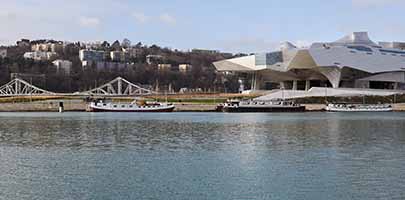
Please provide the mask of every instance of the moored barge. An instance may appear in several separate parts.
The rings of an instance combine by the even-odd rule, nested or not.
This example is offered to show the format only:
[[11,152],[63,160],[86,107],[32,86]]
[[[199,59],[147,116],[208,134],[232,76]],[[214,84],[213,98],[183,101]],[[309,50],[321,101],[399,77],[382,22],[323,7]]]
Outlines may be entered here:
[[326,111],[335,112],[389,112],[393,111],[393,107],[389,104],[354,104],[336,103],[331,103],[327,105],[326,110]]
[[146,102],[140,103],[136,101],[129,103],[118,103],[98,101],[99,102],[91,102],[88,106],[87,111],[92,112],[172,112],[175,108],[175,106],[171,104],[166,103],[152,102]]
[[224,112],[303,112],[306,110],[304,106],[295,103],[291,101],[279,100],[268,101],[250,100],[228,100],[226,103],[218,105],[218,109],[223,111]]

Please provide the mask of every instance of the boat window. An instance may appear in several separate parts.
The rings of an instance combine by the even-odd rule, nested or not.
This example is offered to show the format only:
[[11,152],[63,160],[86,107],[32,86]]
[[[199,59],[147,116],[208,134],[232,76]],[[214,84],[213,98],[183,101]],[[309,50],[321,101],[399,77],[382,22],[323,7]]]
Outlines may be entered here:
[[122,108],[126,107],[124,106],[126,105],[121,105]]
[[103,106],[107,106],[107,104],[103,104]]
[[113,105],[114,108],[118,107],[116,106],[118,105]]
[[134,107],[132,106],[134,105],[129,105],[130,108]]

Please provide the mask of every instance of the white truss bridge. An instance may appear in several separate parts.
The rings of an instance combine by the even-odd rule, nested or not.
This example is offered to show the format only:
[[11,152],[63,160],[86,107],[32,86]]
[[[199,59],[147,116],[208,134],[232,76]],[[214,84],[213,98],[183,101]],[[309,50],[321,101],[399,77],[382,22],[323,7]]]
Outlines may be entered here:
[[132,83],[128,81],[121,77],[118,77],[113,80],[99,87],[90,90],[85,92],[81,92],[81,94],[89,95],[108,96],[137,96],[154,94],[155,92],[151,90],[143,88],[142,87]]
[[55,96],[72,95],[87,96],[91,95],[100,96],[139,96],[146,95],[155,94],[155,92],[151,90],[143,88],[126,80],[121,77],[117,77],[117,78],[99,87],[84,92],[66,93],[56,93],[45,90],[35,86],[21,79],[17,78],[2,86],[0,86],[0,97],[21,96]]
[[34,96],[55,95],[57,94],[37,87],[21,79],[17,78],[14,79],[8,83],[0,87],[0,96]]

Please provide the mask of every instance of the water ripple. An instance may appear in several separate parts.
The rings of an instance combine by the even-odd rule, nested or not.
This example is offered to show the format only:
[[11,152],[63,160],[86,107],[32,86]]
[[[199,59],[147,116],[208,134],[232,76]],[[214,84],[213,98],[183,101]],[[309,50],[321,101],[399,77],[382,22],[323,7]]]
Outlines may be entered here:
[[0,178],[0,197],[7,199],[169,199],[270,199],[405,199],[405,113],[387,113],[375,115],[361,113],[353,114],[329,113],[245,114],[207,113],[133,114],[99,113],[0,113]]

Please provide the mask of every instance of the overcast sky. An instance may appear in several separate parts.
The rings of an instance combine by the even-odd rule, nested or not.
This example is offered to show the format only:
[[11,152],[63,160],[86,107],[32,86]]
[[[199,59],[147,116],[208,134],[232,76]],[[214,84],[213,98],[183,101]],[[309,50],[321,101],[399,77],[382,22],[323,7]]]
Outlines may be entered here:
[[317,41],[334,41],[353,31],[368,31],[372,39],[378,41],[405,41],[405,0],[256,0],[137,0],[0,0],[0,45],[13,44],[19,38],[37,39],[41,38],[74,41],[121,40],[126,37],[134,43],[140,41],[148,45],[155,44],[162,46],[186,50],[192,48],[216,49],[229,52],[258,52],[269,51],[277,48],[280,42],[289,41],[299,46],[304,46]]

